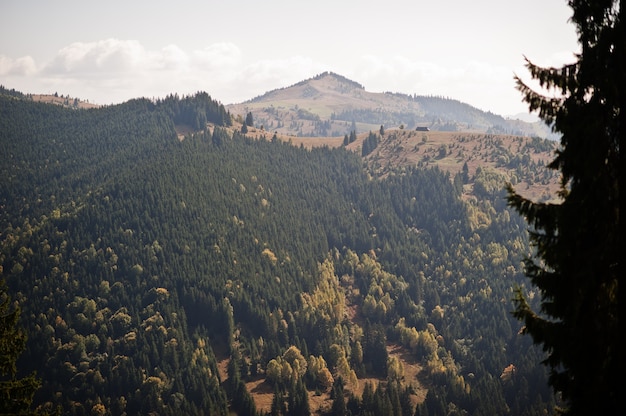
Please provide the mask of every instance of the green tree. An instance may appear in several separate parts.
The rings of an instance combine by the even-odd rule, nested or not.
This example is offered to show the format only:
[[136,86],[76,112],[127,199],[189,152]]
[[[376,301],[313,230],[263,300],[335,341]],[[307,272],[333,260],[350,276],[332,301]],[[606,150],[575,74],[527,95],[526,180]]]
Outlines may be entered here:
[[274,388],[274,392],[271,407],[270,416],[278,416],[285,415],[287,412],[284,395],[281,389],[276,386]]
[[462,168],[462,179],[464,184],[470,183],[469,182],[469,169],[466,161],[464,164]]
[[539,116],[557,132],[561,133],[561,147],[549,168],[560,171],[562,184],[560,192],[561,202],[553,204],[532,202],[515,193],[509,184],[509,204],[525,217],[531,228],[529,237],[536,248],[536,260],[528,259],[526,274],[541,293],[540,311],[536,312],[524,296],[521,287],[516,290],[514,315],[525,323],[524,331],[549,354],[544,362],[550,369],[549,384],[564,398],[566,414],[616,414],[618,405],[619,373],[618,279],[622,272],[620,263],[622,258],[619,219],[619,149],[624,137],[624,94],[626,90],[625,45],[626,36],[623,19],[623,9],[617,0],[570,0],[573,11],[572,21],[576,27],[581,51],[576,62],[559,68],[541,68],[527,61],[527,68],[542,87],[550,91],[550,96],[534,91],[518,78],[518,87],[532,112],[538,110]]
[[346,403],[344,395],[343,381],[341,377],[339,377],[334,382],[332,391],[333,401],[330,414],[333,416],[344,416],[347,412]]
[[254,126],[254,122],[252,113],[250,112],[248,112],[246,116],[245,125],[250,126],[248,127],[252,127]]
[[26,336],[19,326],[20,306],[12,306],[10,296],[6,293],[4,281],[0,281],[0,414],[28,414],[32,403],[34,394],[41,384],[34,374],[21,378],[17,377],[16,361],[25,348]]
[[301,379],[294,384],[293,384],[289,391],[288,404],[288,415],[293,416],[306,416],[310,415],[310,410],[308,398],[308,393],[305,386]]

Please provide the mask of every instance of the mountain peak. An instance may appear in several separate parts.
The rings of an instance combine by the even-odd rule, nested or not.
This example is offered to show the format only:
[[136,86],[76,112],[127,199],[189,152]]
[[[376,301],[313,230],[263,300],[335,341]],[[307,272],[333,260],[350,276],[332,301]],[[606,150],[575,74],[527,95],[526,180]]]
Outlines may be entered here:
[[340,84],[344,86],[350,87],[352,89],[356,89],[365,90],[364,86],[357,82],[349,79],[343,76],[333,72],[326,71],[308,80],[302,82],[323,81],[330,82]]
[[333,72],[327,71],[308,79],[299,82],[290,86],[272,90],[254,98],[244,103],[257,103],[266,101],[278,96],[284,95],[287,92],[291,92],[291,97],[297,91],[296,95],[300,98],[312,98],[323,94],[323,92],[333,91],[337,93],[343,94],[351,92],[355,90],[365,90],[364,86],[343,76]]

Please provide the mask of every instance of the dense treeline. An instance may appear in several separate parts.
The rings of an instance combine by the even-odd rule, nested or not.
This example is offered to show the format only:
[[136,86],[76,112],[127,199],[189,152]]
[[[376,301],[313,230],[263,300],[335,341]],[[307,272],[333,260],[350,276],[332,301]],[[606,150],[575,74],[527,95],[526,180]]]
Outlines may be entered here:
[[[511,319],[510,287],[522,278],[522,258],[529,251],[521,220],[508,211],[502,198],[489,194],[472,208],[462,201],[449,176],[436,169],[403,169],[379,179],[368,176],[359,156],[344,149],[319,148],[308,150],[274,140],[253,140],[227,130],[231,118],[207,94],[184,98],[171,96],[161,101],[138,100],[94,110],[71,110],[0,96],[0,138],[4,159],[0,189],[1,270],[14,298],[20,301],[29,342],[18,368],[26,374],[35,369],[43,384],[34,401],[45,409],[61,404],[67,414],[131,414],[227,414],[229,406],[241,414],[258,413],[244,382],[263,375],[275,387],[273,414],[304,414],[309,411],[307,391],[332,391],[334,414],[348,408],[353,414],[376,414],[383,408],[386,414],[535,414],[547,409],[551,400],[542,369],[534,367],[540,353],[517,335],[519,324]],[[403,345],[424,367],[419,380],[430,389],[424,404],[409,406],[412,380],[405,380],[401,363],[386,352],[390,344]],[[388,380],[358,396],[353,394],[364,375]],[[198,131],[179,142],[174,125],[186,124]],[[217,371],[220,358],[229,358],[227,380]]]
[[187,96],[181,99],[176,95],[169,95],[164,99],[155,101],[157,106],[165,111],[175,124],[180,124],[189,126],[197,130],[201,130],[205,128],[207,123],[211,123],[222,126],[230,126],[232,122],[230,114],[226,111],[223,105],[215,101],[205,92],[199,92],[192,96]]

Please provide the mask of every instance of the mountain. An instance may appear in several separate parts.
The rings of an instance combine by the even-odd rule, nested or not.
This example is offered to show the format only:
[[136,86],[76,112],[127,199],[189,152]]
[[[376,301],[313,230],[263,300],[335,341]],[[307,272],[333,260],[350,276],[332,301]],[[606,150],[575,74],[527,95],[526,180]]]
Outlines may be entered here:
[[[18,94],[0,94],[0,144],[4,157],[0,172],[0,276],[14,302],[22,311],[20,322],[29,338],[17,365],[19,377],[36,371],[43,384],[34,397],[34,409],[51,411],[61,405],[64,414],[254,415],[267,413],[324,415],[350,408],[351,414],[545,414],[554,404],[544,367],[538,364],[546,355],[520,334],[521,324],[510,314],[512,287],[524,284],[524,257],[531,252],[524,221],[507,208],[502,187],[505,176],[494,169],[504,167],[522,181],[544,181],[538,153],[548,152],[545,140],[484,135],[444,136],[447,132],[418,132],[399,128],[362,134],[346,145],[310,147],[269,137],[255,127],[256,138],[244,134],[225,108],[204,92],[185,98],[174,95],[158,101],[139,99],[101,108],[77,109],[39,103]],[[468,172],[442,169],[462,153],[467,154]],[[464,197],[465,188],[474,187],[473,198]],[[181,125],[189,130],[180,138]]]
[[340,75],[330,72],[325,72],[315,77],[285,88],[274,90],[246,102],[227,106],[231,113],[244,117],[251,112],[257,126],[263,126],[266,130],[294,136],[342,136],[353,130],[364,132],[378,129],[381,124],[387,128],[403,126],[409,130],[419,126],[427,127],[431,130],[486,132],[490,133],[548,137],[550,132],[541,122],[531,123],[520,120],[506,119],[490,112],[485,112],[454,99],[386,92],[382,93],[367,92],[363,86]]

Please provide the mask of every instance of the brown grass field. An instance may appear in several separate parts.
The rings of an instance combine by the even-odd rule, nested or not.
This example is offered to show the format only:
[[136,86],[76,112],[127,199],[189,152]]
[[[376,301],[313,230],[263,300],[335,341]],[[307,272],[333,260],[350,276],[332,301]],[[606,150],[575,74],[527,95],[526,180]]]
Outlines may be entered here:
[[[70,97],[57,96],[49,94],[36,94],[31,96],[32,100],[36,102],[41,102],[51,104],[59,105],[73,108],[74,98]],[[77,100],[77,108],[86,109],[93,108],[97,108],[101,105],[93,104],[85,101]]]

